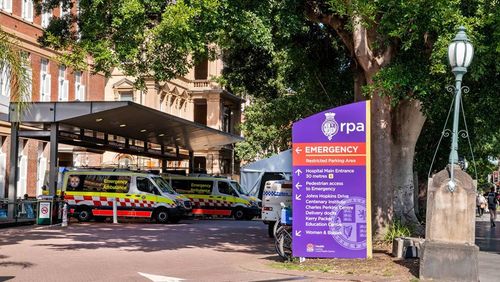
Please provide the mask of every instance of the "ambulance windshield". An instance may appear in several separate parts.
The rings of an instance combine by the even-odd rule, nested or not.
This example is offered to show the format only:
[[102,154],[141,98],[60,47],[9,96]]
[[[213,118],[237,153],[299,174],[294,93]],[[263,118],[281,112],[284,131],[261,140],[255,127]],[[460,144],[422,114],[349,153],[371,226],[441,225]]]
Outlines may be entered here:
[[232,181],[231,180],[231,184],[234,189],[238,192],[238,194],[242,195],[246,195],[245,191],[243,189],[239,184],[238,182]]
[[163,193],[173,194],[177,194],[172,188],[167,181],[160,177],[152,177],[153,180],[159,188]]

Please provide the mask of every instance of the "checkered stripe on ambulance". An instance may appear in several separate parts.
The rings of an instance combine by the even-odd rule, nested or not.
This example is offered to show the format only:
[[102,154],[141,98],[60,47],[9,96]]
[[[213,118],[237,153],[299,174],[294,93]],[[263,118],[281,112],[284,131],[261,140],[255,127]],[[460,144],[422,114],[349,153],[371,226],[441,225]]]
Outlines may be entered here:
[[204,195],[186,194],[193,204],[193,214],[197,214],[230,216],[234,208],[239,207],[247,207],[251,206],[249,202],[240,198],[232,196],[220,196]]
[[193,177],[167,176],[173,189],[177,192],[189,198],[194,206],[192,211],[194,215],[208,215],[231,216],[238,209],[243,210],[249,214],[251,209],[258,211],[257,203],[258,199],[251,199],[234,191],[230,181],[226,179],[203,177]]
[[65,176],[65,200],[67,200],[71,213],[77,212],[83,208],[91,209],[93,216],[112,216],[113,201],[116,201],[117,207],[117,215],[131,217],[152,217],[154,211],[158,208],[173,209],[188,199],[180,195],[169,197],[161,196],[159,192],[155,193],[154,186],[146,174],[141,174],[125,172],[68,172]]

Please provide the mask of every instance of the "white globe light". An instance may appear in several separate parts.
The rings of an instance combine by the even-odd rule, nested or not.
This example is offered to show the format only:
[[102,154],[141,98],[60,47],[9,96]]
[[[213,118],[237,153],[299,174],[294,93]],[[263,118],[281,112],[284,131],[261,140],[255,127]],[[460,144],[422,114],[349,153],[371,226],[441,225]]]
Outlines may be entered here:
[[448,57],[450,65],[452,69],[459,68],[465,68],[465,69],[469,66],[471,62],[473,57],[474,49],[472,45],[465,32],[466,31],[465,27],[461,26],[458,30],[459,30],[456,36],[450,44],[448,48]]

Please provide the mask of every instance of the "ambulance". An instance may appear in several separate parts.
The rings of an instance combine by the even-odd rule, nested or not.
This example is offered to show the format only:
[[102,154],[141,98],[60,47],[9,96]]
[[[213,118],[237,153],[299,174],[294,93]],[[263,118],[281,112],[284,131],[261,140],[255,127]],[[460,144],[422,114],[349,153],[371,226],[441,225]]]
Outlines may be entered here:
[[234,217],[237,220],[250,220],[260,215],[260,199],[247,195],[242,188],[236,181],[225,178],[206,176],[181,176],[164,174],[163,176],[175,191],[188,197],[193,202],[193,215]]
[[281,219],[282,209],[284,207],[291,208],[292,204],[292,182],[285,180],[272,180],[266,182],[264,188],[262,199],[262,219],[264,223],[268,225],[268,233],[269,237],[273,238]]
[[117,209],[117,215],[123,217],[150,218],[159,223],[177,223],[183,218],[192,216],[192,205],[190,200],[174,191],[164,179],[157,175],[127,171],[68,171],[64,173],[62,188],[64,192],[64,199],[68,202],[70,214],[76,217],[80,221],[88,221],[94,218],[97,222],[113,216],[113,201],[116,201]]

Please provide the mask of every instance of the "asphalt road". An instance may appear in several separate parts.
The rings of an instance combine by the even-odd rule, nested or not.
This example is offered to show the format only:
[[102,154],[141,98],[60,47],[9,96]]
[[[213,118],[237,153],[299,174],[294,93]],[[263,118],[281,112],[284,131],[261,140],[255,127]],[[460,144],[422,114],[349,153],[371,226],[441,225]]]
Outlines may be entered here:
[[297,274],[284,272],[269,266],[279,258],[274,252],[273,241],[267,237],[267,226],[258,221],[237,221],[228,220],[190,220],[175,224],[128,223],[115,225],[108,223],[73,223],[68,228],[54,227],[49,228],[33,227],[20,227],[0,230],[0,281],[181,281],[185,279],[191,281],[275,281],[312,280]]

